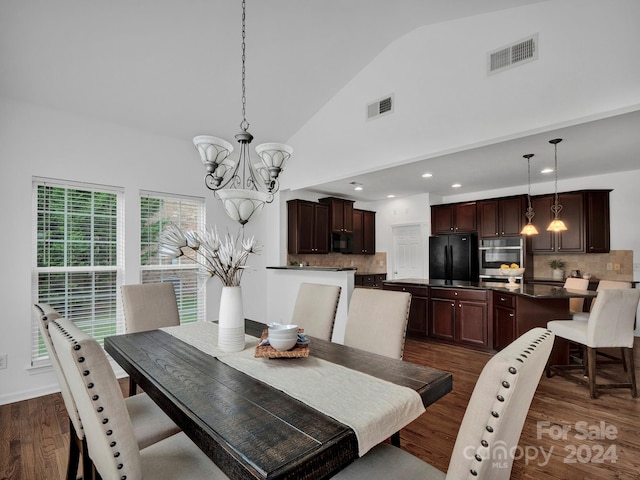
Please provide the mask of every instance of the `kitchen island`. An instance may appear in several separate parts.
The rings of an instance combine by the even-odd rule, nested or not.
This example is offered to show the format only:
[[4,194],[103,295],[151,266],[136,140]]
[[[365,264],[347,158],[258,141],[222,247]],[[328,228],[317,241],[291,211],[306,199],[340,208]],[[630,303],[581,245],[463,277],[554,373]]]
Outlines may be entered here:
[[350,267],[283,266],[269,266],[267,270],[267,295],[269,300],[267,304],[267,322],[290,323],[298,292],[301,283],[312,283],[334,285],[341,286],[341,291],[333,332],[332,341],[343,344],[347,317],[348,305],[354,288],[356,268]]
[[[383,282],[383,289],[411,292],[413,296],[408,329],[408,335],[431,338],[489,350],[500,350],[525,332],[536,326],[545,327],[549,320],[569,318],[569,298],[593,298],[598,294],[594,291],[582,290],[568,290],[560,287],[538,284],[518,284],[511,286],[506,283],[433,280],[429,279],[402,279]],[[417,298],[419,302],[414,306],[413,298]]]

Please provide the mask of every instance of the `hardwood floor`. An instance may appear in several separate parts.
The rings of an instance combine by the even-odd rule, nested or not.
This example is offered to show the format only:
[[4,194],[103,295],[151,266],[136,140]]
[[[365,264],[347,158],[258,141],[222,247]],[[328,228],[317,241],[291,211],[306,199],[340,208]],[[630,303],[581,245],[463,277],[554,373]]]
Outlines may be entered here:
[[[587,388],[558,376],[548,379],[543,376],[531,406],[516,453],[522,456],[515,461],[511,478],[527,480],[554,479],[574,480],[581,479],[637,479],[640,475],[640,399],[632,399],[628,389],[604,391],[597,400],[590,400]],[[0,480],[52,480],[65,478],[69,439],[68,417],[60,394],[53,394],[21,402],[0,406]],[[490,356],[485,353],[454,346],[408,339],[405,350],[405,360],[452,372],[454,376],[453,391],[428,409],[426,413],[401,432],[402,447],[442,470],[446,470],[461,420],[479,373]],[[590,428],[592,438],[583,440],[580,432]],[[640,378],[640,362],[636,361],[636,377]],[[122,390],[128,389],[127,379],[121,379]],[[611,371],[622,372],[622,366],[610,366]],[[636,338],[636,353],[640,343]],[[563,427],[567,432],[562,439]]]

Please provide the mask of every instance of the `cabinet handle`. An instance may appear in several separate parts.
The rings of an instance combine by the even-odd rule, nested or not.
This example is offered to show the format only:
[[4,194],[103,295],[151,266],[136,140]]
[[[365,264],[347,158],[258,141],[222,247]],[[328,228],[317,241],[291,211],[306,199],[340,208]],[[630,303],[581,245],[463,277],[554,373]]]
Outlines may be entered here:
[[500,301],[505,301],[505,298],[504,297],[500,297]]
[[509,315],[510,317],[514,317],[514,313],[510,313]]
[[458,307],[460,308],[463,306],[460,304],[458,304]]
[[457,296],[458,294],[458,292],[454,292],[454,295]]
[[455,303],[452,303],[451,306],[454,307],[455,307]]

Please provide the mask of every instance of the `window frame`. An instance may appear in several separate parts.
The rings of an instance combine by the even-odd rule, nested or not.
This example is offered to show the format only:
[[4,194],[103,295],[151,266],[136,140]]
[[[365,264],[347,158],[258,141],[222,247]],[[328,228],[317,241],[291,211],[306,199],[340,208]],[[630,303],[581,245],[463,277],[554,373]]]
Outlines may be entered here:
[[[188,287],[183,299],[181,289],[176,289],[176,297],[182,323],[206,321],[206,279],[202,274],[198,265],[183,258],[168,260],[159,259],[156,263],[144,264],[143,259],[145,246],[150,246],[149,240],[145,243],[143,238],[145,226],[144,221],[149,218],[148,213],[144,211],[144,198],[155,199],[165,202],[178,202],[195,209],[195,224],[185,224],[181,221],[159,220],[161,227],[172,223],[183,229],[193,229],[201,231],[205,228],[206,206],[205,198],[201,197],[176,194],[163,192],[140,190],[139,198],[140,204],[139,211],[140,243],[140,259],[139,263],[140,277],[140,283],[146,283],[145,274],[154,273],[159,274],[161,281],[168,281],[162,278],[164,272],[172,272],[176,275],[192,273],[195,286]],[[195,293],[197,306],[195,311],[184,306],[189,303],[189,295]],[[179,283],[174,281],[174,287],[178,285],[183,286],[185,282],[182,277]],[[163,229],[159,227],[158,234]],[[187,278],[187,283],[191,279]]]
[[[104,325],[95,317],[105,313],[98,306],[103,295],[95,290],[96,280],[110,271],[116,282],[109,285],[108,302],[113,302],[113,307],[107,312],[110,317],[115,311],[115,333],[124,333],[124,317],[121,303],[120,290],[124,277],[124,189],[121,187],[33,176],[32,181],[32,233],[31,279],[32,283],[31,294],[33,303],[51,303],[46,298],[42,298],[43,292],[55,290],[55,279],[40,288],[40,276],[44,274],[64,274],[64,306],[52,305],[62,315],[74,320],[83,319],[78,321],[78,325],[90,335],[97,329],[102,330]],[[40,241],[39,218],[41,210],[39,203],[39,190],[41,186],[61,188],[65,190],[65,206],[62,215],[65,220],[64,234],[61,240],[65,249],[63,266],[38,266]],[[68,190],[92,192],[91,200],[90,227],[88,231],[91,255],[91,265],[69,265],[68,248],[74,241],[67,236],[69,218],[73,218],[73,212],[68,203]],[[107,265],[93,265],[96,258],[96,245],[101,242],[96,239],[96,218],[101,218],[95,212],[96,205],[94,193],[104,193],[115,196],[115,217],[106,214],[103,218],[115,219],[115,264]],[[30,340],[31,366],[36,367],[50,364],[48,353],[42,354],[44,346],[41,338],[37,319],[32,319]],[[76,308],[74,313],[73,297],[69,297],[68,292],[75,279],[72,277],[80,278],[84,273],[89,274],[92,288],[85,291],[90,294],[89,301]],[[85,298],[81,289],[77,289],[75,299]],[[45,214],[51,215],[52,211],[48,209]],[[101,342],[105,335],[98,336]],[[91,314],[87,322],[87,313]]]

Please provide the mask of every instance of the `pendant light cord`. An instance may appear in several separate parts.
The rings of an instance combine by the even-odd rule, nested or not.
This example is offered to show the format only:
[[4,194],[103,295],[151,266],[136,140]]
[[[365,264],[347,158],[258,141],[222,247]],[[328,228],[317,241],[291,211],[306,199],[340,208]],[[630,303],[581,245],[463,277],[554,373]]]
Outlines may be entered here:
[[246,52],[245,54],[246,46],[245,40],[246,38],[245,24],[246,20],[246,4],[244,0],[242,2],[242,42],[241,46],[242,50],[242,68],[241,72],[242,82],[242,121],[240,125],[241,129],[245,132],[249,129],[249,124],[246,119],[246,95],[245,78],[246,74],[245,67]]

